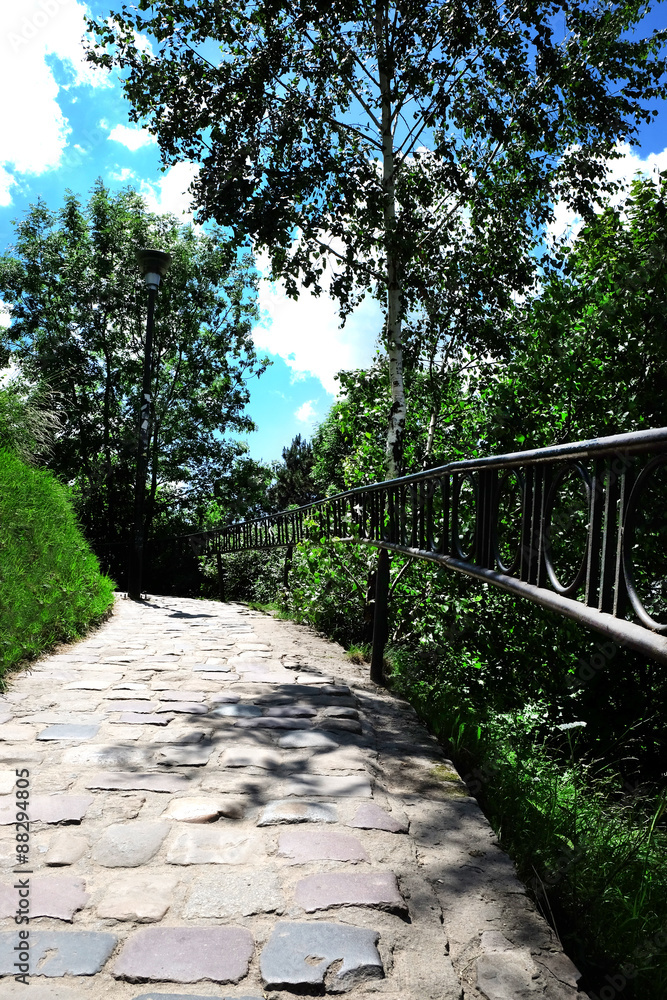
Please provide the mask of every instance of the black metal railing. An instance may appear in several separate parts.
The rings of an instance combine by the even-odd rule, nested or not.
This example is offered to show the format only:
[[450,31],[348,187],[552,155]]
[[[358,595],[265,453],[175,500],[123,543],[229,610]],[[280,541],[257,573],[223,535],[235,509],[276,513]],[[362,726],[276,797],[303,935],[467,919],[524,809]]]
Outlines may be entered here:
[[389,570],[388,551],[432,561],[531,600],[590,627],[655,659],[667,660],[667,427],[510,454],[456,462],[406,477],[361,487],[306,506],[183,538],[196,555],[215,554],[218,560],[226,553],[294,545],[305,539],[357,540],[379,548],[372,675],[381,677],[381,658],[386,632],[386,595]]

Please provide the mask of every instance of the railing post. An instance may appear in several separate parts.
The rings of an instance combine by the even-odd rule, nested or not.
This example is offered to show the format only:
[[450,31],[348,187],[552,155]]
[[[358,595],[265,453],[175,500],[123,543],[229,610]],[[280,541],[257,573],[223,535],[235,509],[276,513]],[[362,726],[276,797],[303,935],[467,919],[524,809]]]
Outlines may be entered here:
[[286,592],[289,588],[289,575],[293,554],[293,544],[288,544],[287,546],[283,571],[283,586]]
[[388,550],[380,548],[377,568],[373,640],[370,676],[371,680],[379,684],[383,684],[383,656],[388,633],[388,604],[390,559]]
[[219,591],[220,601],[224,603],[225,601],[225,589],[223,565],[220,549],[216,550],[217,574]]

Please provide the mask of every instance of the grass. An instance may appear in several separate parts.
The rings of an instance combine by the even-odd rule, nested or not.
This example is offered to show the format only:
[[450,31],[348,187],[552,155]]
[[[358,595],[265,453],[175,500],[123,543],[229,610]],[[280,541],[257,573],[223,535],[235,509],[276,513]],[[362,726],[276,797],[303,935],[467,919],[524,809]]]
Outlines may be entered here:
[[435,690],[412,683],[409,657],[394,650],[390,655],[393,688],[408,697],[423,719],[447,746],[471,792],[477,796],[502,846],[509,852],[542,913],[553,924],[567,952],[584,974],[582,986],[594,995],[607,996],[612,988],[626,1000],[667,1000],[667,799],[654,788],[623,789],[615,771],[578,753],[576,725],[563,729],[545,726],[546,706],[538,702],[512,712],[488,712],[484,718],[462,711],[456,690]]
[[105,617],[113,604],[115,583],[100,573],[98,563],[81,533],[71,506],[66,488],[48,471],[31,468],[9,450],[0,450],[0,689],[4,688],[4,678],[8,672],[35,658],[58,643],[76,639]]
[[370,663],[371,657],[371,644],[351,644],[344,654],[353,664],[359,664]]

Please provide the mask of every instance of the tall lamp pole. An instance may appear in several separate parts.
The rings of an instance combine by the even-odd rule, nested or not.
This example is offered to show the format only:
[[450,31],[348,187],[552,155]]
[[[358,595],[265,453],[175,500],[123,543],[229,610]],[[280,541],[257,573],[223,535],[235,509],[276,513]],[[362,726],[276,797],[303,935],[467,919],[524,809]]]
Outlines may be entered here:
[[138,262],[145,279],[148,290],[148,307],[139,426],[135,491],[134,541],[129,571],[128,596],[137,601],[141,599],[144,540],[144,501],[146,478],[148,466],[151,424],[151,415],[152,347],[155,305],[161,279],[165,274],[171,262],[171,255],[165,252],[153,249],[140,249],[137,255]]

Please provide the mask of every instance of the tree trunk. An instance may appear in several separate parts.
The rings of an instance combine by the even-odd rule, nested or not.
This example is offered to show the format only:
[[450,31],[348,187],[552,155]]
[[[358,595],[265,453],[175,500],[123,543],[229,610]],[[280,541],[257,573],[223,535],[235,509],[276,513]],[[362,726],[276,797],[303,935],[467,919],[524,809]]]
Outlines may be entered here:
[[376,34],[381,102],[382,147],[383,153],[382,175],[383,187],[385,243],[385,261],[387,280],[387,307],[386,336],[392,401],[387,434],[385,464],[388,479],[402,475],[406,414],[406,405],[403,376],[402,321],[402,293],[400,269],[396,244],[396,214],[395,163],[393,143],[391,77],[387,59],[388,17],[386,0],[376,0]]

